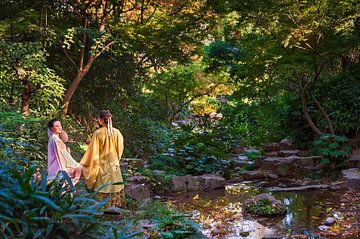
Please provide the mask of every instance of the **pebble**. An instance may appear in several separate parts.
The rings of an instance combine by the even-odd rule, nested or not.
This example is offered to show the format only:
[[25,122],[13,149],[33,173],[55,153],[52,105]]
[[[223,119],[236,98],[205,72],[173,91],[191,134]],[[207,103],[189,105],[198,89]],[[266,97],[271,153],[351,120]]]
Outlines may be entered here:
[[327,231],[330,227],[323,225],[322,225],[317,228],[322,231]]
[[324,223],[324,225],[331,225],[335,223],[337,221],[335,219],[331,217],[327,217]]

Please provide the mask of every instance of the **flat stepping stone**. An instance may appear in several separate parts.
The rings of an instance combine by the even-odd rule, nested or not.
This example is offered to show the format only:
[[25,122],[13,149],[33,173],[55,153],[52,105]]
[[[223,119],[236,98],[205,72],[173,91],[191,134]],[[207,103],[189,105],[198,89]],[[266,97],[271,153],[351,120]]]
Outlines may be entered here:
[[347,182],[347,186],[352,189],[359,189],[360,187],[360,169],[356,168],[349,168],[351,169],[342,170],[342,174],[345,179]]

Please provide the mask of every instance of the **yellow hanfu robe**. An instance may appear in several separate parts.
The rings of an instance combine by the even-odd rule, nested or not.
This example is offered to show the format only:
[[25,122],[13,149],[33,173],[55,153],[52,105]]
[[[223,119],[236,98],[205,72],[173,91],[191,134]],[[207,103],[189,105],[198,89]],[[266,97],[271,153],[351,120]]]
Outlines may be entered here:
[[110,135],[106,126],[94,131],[90,144],[80,163],[83,168],[83,175],[88,188],[95,191],[99,190],[99,192],[108,194],[111,193],[118,193],[124,189],[124,185],[110,185],[100,189],[103,185],[112,183],[123,182],[123,180],[120,169],[120,161],[123,151],[123,137],[119,130],[113,127]]

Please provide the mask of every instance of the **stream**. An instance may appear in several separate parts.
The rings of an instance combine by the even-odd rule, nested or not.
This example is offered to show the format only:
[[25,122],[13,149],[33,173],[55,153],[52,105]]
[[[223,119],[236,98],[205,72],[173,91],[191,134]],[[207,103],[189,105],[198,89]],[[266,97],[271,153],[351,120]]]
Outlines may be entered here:
[[[286,204],[288,209],[286,215],[278,217],[273,217],[269,218],[248,214],[242,212],[242,204],[245,200],[254,196],[260,193],[267,192],[266,189],[255,187],[248,183],[236,183],[228,186],[224,189],[206,192],[190,192],[174,195],[171,200],[175,207],[183,211],[190,213],[192,218],[200,224],[202,233],[209,238],[224,238],[228,239],[243,238],[251,239],[264,238],[325,238],[317,236],[319,232],[319,228],[328,216],[337,217],[336,207],[340,205],[339,198],[343,191],[319,190],[313,190],[290,192],[275,192],[271,194]],[[329,230],[337,230],[337,224],[334,224]],[[344,238],[339,235],[330,238]]]

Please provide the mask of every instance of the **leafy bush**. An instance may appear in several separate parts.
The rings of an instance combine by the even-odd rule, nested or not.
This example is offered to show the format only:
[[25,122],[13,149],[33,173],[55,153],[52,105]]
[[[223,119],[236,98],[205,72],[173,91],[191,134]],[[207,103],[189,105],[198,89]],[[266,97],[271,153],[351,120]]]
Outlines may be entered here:
[[126,157],[145,157],[145,158],[161,153],[169,147],[171,139],[171,134],[169,129],[167,125],[160,122],[155,121],[145,118],[140,115],[127,112],[123,112],[119,113],[114,113],[115,117],[114,122],[115,126],[119,125],[119,128],[124,136],[125,141],[125,148],[128,150],[124,153]]
[[150,230],[146,232],[148,238],[153,238],[151,239],[160,238],[175,238],[173,239],[187,238],[191,235],[195,233],[199,229],[199,225],[194,222],[194,221],[189,219],[189,215],[182,213],[176,211],[168,207],[157,201],[156,201],[146,206],[146,209],[138,214],[138,218],[151,220],[156,226]]
[[152,156],[149,161],[149,168],[152,169],[163,170],[178,175],[183,175],[187,174],[198,175],[206,173],[219,173],[228,178],[232,175],[231,171],[235,168],[234,162],[229,159],[230,145],[229,141],[225,140],[226,136],[216,134],[211,131],[211,125],[206,124],[204,125],[194,127],[190,126],[184,126],[180,128],[173,129],[172,138],[169,145],[170,145],[165,152]]
[[[15,112],[0,112],[0,157],[4,159],[10,159],[17,160],[21,158],[25,158],[31,161],[40,161],[44,162],[46,159],[44,152],[47,152],[47,135],[45,119],[36,117],[27,117]],[[24,159],[18,162],[25,162]]]
[[20,43],[16,42],[8,42],[1,40],[0,43],[0,103],[16,105],[19,109],[23,102],[23,93],[27,92],[27,96],[31,98],[30,110],[40,115],[53,113],[57,111],[60,107],[62,97],[65,91],[63,84],[65,81],[56,74],[54,70],[49,68],[45,63],[48,55],[41,42]]
[[256,159],[257,157],[261,156],[261,152],[256,150],[257,151],[249,151],[244,153],[244,155],[248,157],[250,161],[251,159],[252,161]]
[[178,163],[178,167],[177,170],[182,174],[187,174],[198,175],[206,173],[219,173],[226,177],[230,177],[231,173],[230,172],[235,166],[233,162],[229,160],[229,149],[228,145],[213,133],[204,131],[202,132],[187,131],[185,130],[180,132],[175,136],[172,155]]
[[151,157],[148,162],[149,164],[149,168],[153,170],[158,170],[171,171],[176,168],[180,168],[179,162],[173,157],[173,149],[171,148],[167,150],[171,151],[168,153],[164,153]]
[[347,141],[347,138],[341,136],[329,134],[325,134],[317,138],[314,142],[314,151],[319,155],[323,156],[323,157],[320,162],[322,165],[326,165],[341,166],[344,161],[345,160],[349,157],[351,153],[351,149],[350,147],[346,145]]
[[[360,62],[349,66],[338,75],[329,79],[322,84],[317,93],[319,99],[323,99],[325,110],[326,108],[332,121],[335,132],[340,135],[355,135],[360,129],[360,122],[359,118],[360,112]],[[323,117],[319,117],[321,119],[320,123],[323,128],[327,127],[327,123]],[[340,97],[333,97],[338,96]]]
[[236,96],[233,96],[234,99],[223,105],[220,111],[224,116],[217,126],[214,130],[218,132],[217,134],[225,135],[233,140],[238,142],[243,145],[254,146],[259,146],[266,142],[275,141],[279,141],[282,137],[286,136],[281,124],[281,108],[283,103],[281,98],[272,99],[267,102],[255,101],[251,103],[243,103],[242,100],[236,100]]
[[285,213],[286,212],[286,208],[277,204],[273,205],[267,200],[260,200],[254,203],[251,203],[245,207],[245,211],[259,215],[268,216],[272,216],[281,215]]
[[121,226],[120,223],[113,223],[102,218],[104,211],[103,207],[109,200],[104,200],[99,202],[94,199],[94,195],[74,188],[69,177],[64,172],[62,177],[47,184],[46,178],[46,174],[42,172],[42,179],[39,185],[36,184],[33,177],[34,167],[32,166],[26,170],[12,162],[6,160],[0,167],[1,174],[0,174],[2,186],[0,190],[0,209],[2,212],[0,219],[0,230],[4,238],[113,238],[134,238],[139,233],[126,233],[126,226]]

